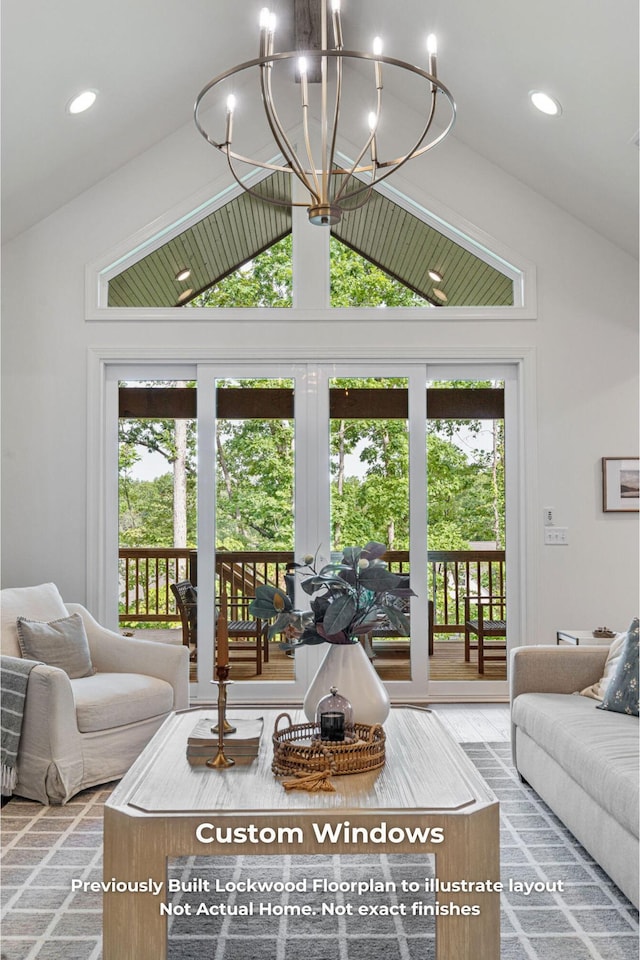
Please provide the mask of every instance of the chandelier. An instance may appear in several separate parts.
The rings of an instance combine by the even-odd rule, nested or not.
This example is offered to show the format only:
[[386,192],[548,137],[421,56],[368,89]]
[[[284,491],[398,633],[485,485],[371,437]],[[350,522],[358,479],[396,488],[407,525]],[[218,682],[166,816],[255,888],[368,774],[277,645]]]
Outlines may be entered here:
[[[427,39],[428,70],[382,54],[382,41],[376,36],[370,52],[344,49],[339,0],[305,0],[319,22],[319,34],[314,48],[280,52],[275,51],[276,17],[266,8],[261,11],[259,27],[259,55],[216,76],[199,92],[194,109],[195,125],[203,137],[226,157],[231,174],[242,189],[264,201],[281,206],[306,206],[311,224],[330,225],[337,223],[343,214],[366,204],[374,187],[415,157],[420,156],[447,137],[455,120],[456,107],[452,94],[437,76],[436,38],[432,33]],[[268,162],[246,156],[234,147],[234,120],[237,128],[241,120],[239,100],[232,91],[226,98],[224,123],[218,105],[219,139],[208,132],[209,119],[203,120],[205,99],[209,105],[214,91],[220,100],[242,73],[256,70],[264,114],[277,149],[277,157]],[[385,147],[392,157],[381,157],[380,132],[389,125],[389,111],[383,113],[383,67],[402,70],[418,78],[423,87],[424,116],[411,147],[394,156],[397,148],[386,132]],[[340,147],[339,138],[347,80],[345,65],[359,62],[371,71],[368,115],[362,145],[357,148],[356,159],[351,161]],[[300,200],[267,195],[243,181],[241,163],[263,170],[291,174],[301,183],[309,199]],[[302,142],[300,149],[289,137],[280,118],[294,108]],[[440,102],[447,108],[446,122],[438,129],[432,129]],[[349,120],[349,138],[354,134],[353,116]]]

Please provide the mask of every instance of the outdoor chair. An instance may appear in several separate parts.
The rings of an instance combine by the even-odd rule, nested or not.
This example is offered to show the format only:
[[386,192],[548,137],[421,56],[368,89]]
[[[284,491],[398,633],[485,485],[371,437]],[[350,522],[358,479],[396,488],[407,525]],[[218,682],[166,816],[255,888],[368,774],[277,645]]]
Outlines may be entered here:
[[[255,662],[257,675],[261,675],[263,663],[269,662],[268,623],[252,618],[248,608],[253,598],[241,596],[231,596],[227,598],[228,620],[229,654],[230,662]],[[237,641],[242,641],[241,646]]]
[[[388,617],[380,618],[378,624],[362,639],[366,654],[372,659],[376,656],[373,646],[373,639],[389,639],[403,636],[398,629],[389,622]],[[434,656],[434,601],[428,600],[428,656]],[[410,599],[406,597],[399,598],[389,597],[388,601],[396,606],[405,616],[410,617]],[[407,577],[406,586],[410,583]]]
[[[466,596],[465,601],[465,662],[470,662],[470,651],[478,649],[478,673],[483,675],[485,662],[492,661],[506,661],[506,600],[504,596]],[[472,643],[471,634],[476,635],[477,641]],[[472,608],[475,608],[476,616],[472,617]]]
[[196,589],[189,580],[170,584],[171,591],[174,596],[177,610],[180,616],[182,631],[182,643],[190,650],[190,660],[195,660],[197,653],[197,593]]
[[[251,617],[248,608],[252,598],[240,596],[226,597],[227,617],[227,631],[230,644],[229,649],[229,662],[255,662],[257,675],[262,674],[262,667],[269,659],[268,636],[268,624]],[[187,580],[171,585],[171,590],[176,600],[176,606],[181,618],[183,642],[191,650],[190,659],[195,660],[197,649],[197,589]]]

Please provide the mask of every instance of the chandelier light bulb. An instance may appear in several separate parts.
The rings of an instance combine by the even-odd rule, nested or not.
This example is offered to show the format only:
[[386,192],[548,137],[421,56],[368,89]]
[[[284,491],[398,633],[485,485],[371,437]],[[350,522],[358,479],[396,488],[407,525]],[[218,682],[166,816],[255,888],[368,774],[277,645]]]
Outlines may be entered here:
[[332,12],[335,13],[339,13],[341,4],[340,0],[332,0]]
[[429,55],[435,57],[437,54],[437,38],[435,34],[432,33],[427,36],[427,51]]
[[306,57],[300,57],[298,60],[298,68],[301,75],[302,76],[306,75],[307,71],[307,61]]
[[376,56],[381,56],[383,48],[383,43],[382,39],[378,36],[376,36],[373,41],[373,54]]
[[231,93],[227,98],[226,105],[227,109],[226,120],[225,141],[227,145],[230,145],[232,141],[233,125],[233,114],[236,104],[236,97]]
[[271,12],[269,16],[268,27],[269,32],[272,36],[275,32],[276,26],[276,17],[275,13]]
[[261,30],[267,30],[269,26],[270,14],[269,8],[265,7],[260,10],[259,26]]
[[371,132],[375,132],[377,125],[377,116],[374,112],[370,112],[368,116],[368,125]]

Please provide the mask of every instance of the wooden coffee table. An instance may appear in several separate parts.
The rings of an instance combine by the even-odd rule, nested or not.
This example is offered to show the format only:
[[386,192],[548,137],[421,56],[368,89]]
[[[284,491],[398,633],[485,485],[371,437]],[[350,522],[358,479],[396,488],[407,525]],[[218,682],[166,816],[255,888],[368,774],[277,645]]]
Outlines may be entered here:
[[[490,888],[499,878],[499,804],[494,794],[458,745],[429,710],[394,707],[386,723],[386,766],[374,772],[333,778],[336,793],[286,792],[271,772],[271,735],[278,710],[229,711],[232,716],[264,716],[265,730],[259,757],[249,766],[237,766],[221,771],[189,766],[185,753],[187,738],[199,717],[215,715],[213,710],[182,711],[169,717],[108,799],[104,814],[104,880],[166,882],[168,856],[209,855],[416,853],[435,854],[436,877],[441,881],[480,881]],[[166,897],[145,893],[104,893],[103,932],[103,960],[165,960],[167,948],[167,917],[160,914],[159,902]],[[436,955],[439,960],[500,960],[499,892],[436,893],[436,901],[480,906],[480,915],[436,916]],[[299,828],[297,839],[282,837],[280,842],[204,843],[196,833],[203,824],[235,828]],[[384,823],[402,841],[370,844],[358,842],[319,843],[311,824],[334,825],[348,820],[350,826],[371,829]],[[409,828],[440,828],[445,841],[415,844],[405,836]],[[301,714],[290,710],[293,723],[306,722]],[[208,838],[213,832],[208,826],[200,833]]]

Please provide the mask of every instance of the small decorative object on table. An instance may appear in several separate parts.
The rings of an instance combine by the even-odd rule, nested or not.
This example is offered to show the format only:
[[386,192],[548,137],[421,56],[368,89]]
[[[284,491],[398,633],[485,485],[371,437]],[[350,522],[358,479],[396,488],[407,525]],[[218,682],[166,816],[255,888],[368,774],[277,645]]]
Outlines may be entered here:
[[320,736],[322,740],[340,741],[354,736],[354,722],[353,709],[349,701],[344,697],[339,695],[336,686],[331,686],[330,694],[322,698],[318,703],[316,710],[315,720],[320,729]]
[[600,638],[611,639],[615,637],[616,633],[607,627],[598,627],[593,630],[593,634],[594,638]]
[[[339,742],[322,739],[319,725],[314,722],[292,725],[290,714],[282,713],[276,718],[273,736],[273,755],[272,770],[275,776],[323,773],[327,771],[336,776],[366,772],[383,766],[385,762],[385,732],[380,724],[370,725],[354,723],[353,735]],[[280,728],[281,720],[287,720],[288,726]]]
[[226,722],[226,703],[227,697],[226,688],[228,684],[234,682],[228,680],[229,664],[223,666],[218,665],[216,669],[217,680],[210,682],[218,684],[218,717],[217,724],[211,728],[212,733],[217,733],[217,755],[206,762],[207,766],[217,769],[224,769],[235,764],[235,760],[224,755],[224,737],[235,731],[234,727]]
[[229,662],[228,632],[227,619],[227,600],[226,595],[223,591],[220,598],[220,615],[217,622],[216,633],[216,674],[217,680],[210,682],[218,684],[218,720],[216,726],[212,727],[212,732],[218,735],[217,755],[206,761],[207,766],[219,770],[235,765],[235,760],[224,755],[224,736],[236,731],[226,720],[227,684],[234,682],[228,680],[230,667]]

